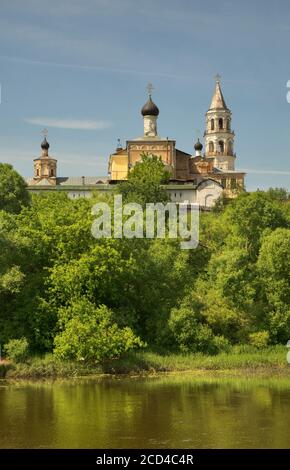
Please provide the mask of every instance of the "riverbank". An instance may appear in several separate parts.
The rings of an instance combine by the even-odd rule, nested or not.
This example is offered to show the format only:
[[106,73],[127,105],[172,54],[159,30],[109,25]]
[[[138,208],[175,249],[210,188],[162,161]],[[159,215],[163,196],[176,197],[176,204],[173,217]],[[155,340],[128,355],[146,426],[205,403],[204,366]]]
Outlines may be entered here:
[[145,374],[164,372],[217,371],[236,371],[248,373],[258,370],[265,371],[286,371],[290,367],[286,359],[286,355],[287,351],[285,346],[275,346],[257,350],[247,346],[234,347],[230,353],[222,353],[212,356],[205,355],[200,353],[192,354],[161,354],[149,351],[140,351],[129,354],[121,359],[109,361],[101,365],[92,365],[76,362],[58,362],[50,353],[41,358],[32,358],[24,363],[9,365],[8,369],[2,377],[17,379],[26,378],[38,379],[47,378],[79,377],[83,376],[107,374],[124,374],[128,375]]

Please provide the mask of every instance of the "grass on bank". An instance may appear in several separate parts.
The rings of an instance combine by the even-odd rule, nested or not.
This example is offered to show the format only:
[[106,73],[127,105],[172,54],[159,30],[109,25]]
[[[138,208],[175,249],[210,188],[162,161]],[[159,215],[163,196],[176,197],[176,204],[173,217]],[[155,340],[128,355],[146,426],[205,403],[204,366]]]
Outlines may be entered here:
[[232,348],[231,352],[227,353],[221,353],[213,356],[205,355],[200,353],[182,354],[161,354],[149,351],[142,351],[132,352],[121,359],[109,361],[102,365],[92,365],[76,362],[60,362],[55,359],[51,353],[41,358],[31,358],[24,363],[15,364],[9,367],[6,374],[6,378],[26,378],[75,377],[100,374],[136,374],[166,372],[175,372],[201,370],[215,371],[220,370],[253,370],[257,369],[274,370],[280,370],[285,369],[289,366],[286,359],[287,350],[285,346],[280,345],[262,349],[258,349],[248,346],[237,346]]

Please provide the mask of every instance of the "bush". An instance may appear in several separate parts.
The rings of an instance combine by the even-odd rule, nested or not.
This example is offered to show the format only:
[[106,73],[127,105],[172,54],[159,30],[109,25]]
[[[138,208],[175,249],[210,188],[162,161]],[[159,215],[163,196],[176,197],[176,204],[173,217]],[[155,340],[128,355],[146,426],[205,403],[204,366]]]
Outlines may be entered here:
[[255,347],[260,349],[265,347],[268,345],[269,339],[269,332],[267,331],[261,331],[257,332],[249,334],[249,341],[251,345]]
[[175,338],[180,350],[185,353],[193,353],[200,352],[206,354],[216,354],[220,352],[229,352],[231,345],[228,339],[221,335],[214,335],[213,331],[210,326],[206,323],[204,318],[201,313],[202,308],[200,302],[194,298],[190,298],[190,302],[183,302],[179,308],[172,308],[169,320],[169,327]]
[[194,303],[190,306],[186,305],[182,305],[178,308],[173,308],[169,320],[169,327],[173,334],[180,350],[185,353],[192,352],[201,352],[209,354],[216,354],[217,349],[214,343],[214,336],[210,327],[200,321],[199,305]]
[[64,360],[75,360],[91,363],[100,363],[105,360],[118,358],[126,352],[134,348],[144,345],[139,338],[135,336],[133,332],[129,327],[119,328],[117,324],[112,322],[112,312],[106,306],[102,305],[97,308],[87,300],[79,300],[74,303],[74,305],[62,311],[62,315],[68,319],[65,323],[63,331],[55,337],[54,341],[55,345],[54,353],[55,357]]
[[10,360],[16,363],[19,362],[25,362],[28,357],[29,344],[28,343],[27,339],[23,337],[24,338],[18,339],[12,339],[4,346],[4,350]]
[[230,352],[230,351],[232,348],[231,344],[228,339],[227,339],[223,336],[214,336],[213,341],[213,346],[215,349],[217,353],[222,352]]

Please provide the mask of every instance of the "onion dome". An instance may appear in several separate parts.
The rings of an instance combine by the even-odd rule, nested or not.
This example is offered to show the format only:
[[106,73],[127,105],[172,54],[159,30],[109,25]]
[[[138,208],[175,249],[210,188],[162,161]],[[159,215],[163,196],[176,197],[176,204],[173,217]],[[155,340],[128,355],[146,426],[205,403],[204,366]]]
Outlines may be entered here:
[[203,147],[202,143],[200,141],[198,137],[198,141],[195,143],[194,148],[196,151],[202,151]]
[[148,99],[148,100],[142,108],[141,113],[143,116],[147,116],[149,115],[154,116],[158,116],[159,114],[159,110],[155,103],[152,101],[150,93]]
[[41,146],[42,150],[48,150],[50,146],[46,139],[46,137],[44,137],[44,139],[41,144]]

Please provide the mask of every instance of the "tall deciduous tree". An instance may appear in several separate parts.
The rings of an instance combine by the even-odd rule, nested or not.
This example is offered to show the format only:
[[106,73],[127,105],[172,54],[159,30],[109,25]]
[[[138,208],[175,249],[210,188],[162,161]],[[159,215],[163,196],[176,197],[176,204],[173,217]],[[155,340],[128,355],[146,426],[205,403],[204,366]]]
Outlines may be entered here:
[[27,186],[24,180],[13,168],[10,164],[0,163],[0,210],[4,210],[8,212],[16,213],[20,212],[22,207],[28,205],[30,201],[30,196],[27,189]]
[[163,164],[160,157],[153,155],[141,154],[141,161],[136,163],[133,168],[129,171],[128,180],[119,184],[118,191],[123,195],[125,202],[135,202],[144,205],[147,203],[166,202],[169,200],[166,190],[161,185],[168,183],[170,177],[170,173]]

